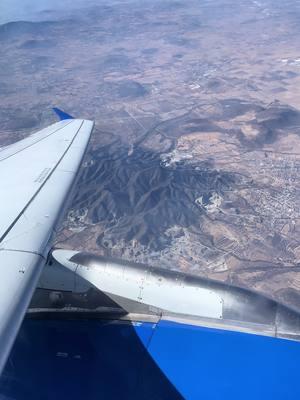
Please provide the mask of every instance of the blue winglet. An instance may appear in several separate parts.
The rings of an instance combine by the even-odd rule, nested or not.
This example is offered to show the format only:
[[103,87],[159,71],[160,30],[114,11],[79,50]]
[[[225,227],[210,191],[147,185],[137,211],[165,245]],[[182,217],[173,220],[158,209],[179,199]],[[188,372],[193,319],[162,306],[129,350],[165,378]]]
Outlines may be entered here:
[[58,108],[54,107],[53,110],[58,116],[60,120],[73,119],[75,118],[70,115],[66,113]]

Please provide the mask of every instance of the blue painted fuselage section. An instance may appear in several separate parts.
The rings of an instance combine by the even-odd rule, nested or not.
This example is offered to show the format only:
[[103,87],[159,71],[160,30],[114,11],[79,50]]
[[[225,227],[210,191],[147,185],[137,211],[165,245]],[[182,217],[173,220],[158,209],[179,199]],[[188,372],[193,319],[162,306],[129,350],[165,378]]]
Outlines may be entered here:
[[23,324],[3,375],[0,381],[0,398],[31,399],[154,399],[253,399],[300,399],[299,373],[300,343],[286,340],[235,332],[211,329],[163,321],[156,324],[147,322],[131,323],[123,321],[91,320],[69,320],[27,319]]

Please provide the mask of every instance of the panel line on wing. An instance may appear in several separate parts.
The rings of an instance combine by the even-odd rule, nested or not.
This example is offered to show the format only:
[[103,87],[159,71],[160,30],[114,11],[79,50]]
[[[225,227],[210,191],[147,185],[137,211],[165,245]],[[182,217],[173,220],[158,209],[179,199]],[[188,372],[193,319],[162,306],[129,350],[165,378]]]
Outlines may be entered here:
[[0,238],[0,244],[4,240],[7,235],[17,222],[24,213],[29,206],[39,193],[48,181],[63,159],[69,150],[77,136],[83,125],[84,121],[82,121],[77,131],[72,140],[50,173],[32,197],[18,215],[14,220],[9,226]]
[[[0,162],[4,161],[17,154],[31,147],[49,137],[60,130],[64,128],[73,122],[73,120],[69,122],[55,130],[44,137],[37,140],[33,143],[30,144],[25,147],[21,148],[23,149],[18,150],[4,158],[0,159]],[[29,135],[28,137],[24,139],[26,139],[30,137]],[[5,149],[6,148],[2,149],[5,150]]]
[[38,252],[26,250],[14,249],[6,248],[2,248],[4,249],[0,249],[0,253],[5,251],[6,252],[11,252],[24,253],[31,254],[39,256],[44,259],[46,260],[46,257],[42,254]]

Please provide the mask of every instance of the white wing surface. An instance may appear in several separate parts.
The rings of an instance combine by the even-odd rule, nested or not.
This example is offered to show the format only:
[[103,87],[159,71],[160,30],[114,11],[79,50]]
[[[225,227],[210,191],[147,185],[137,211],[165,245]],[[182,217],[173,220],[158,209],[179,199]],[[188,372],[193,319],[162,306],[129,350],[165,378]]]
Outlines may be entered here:
[[68,198],[88,143],[93,126],[93,122],[84,120],[68,119],[57,123],[19,142],[4,148],[0,152],[0,373],[3,368],[31,298],[50,247],[52,238],[65,209]]

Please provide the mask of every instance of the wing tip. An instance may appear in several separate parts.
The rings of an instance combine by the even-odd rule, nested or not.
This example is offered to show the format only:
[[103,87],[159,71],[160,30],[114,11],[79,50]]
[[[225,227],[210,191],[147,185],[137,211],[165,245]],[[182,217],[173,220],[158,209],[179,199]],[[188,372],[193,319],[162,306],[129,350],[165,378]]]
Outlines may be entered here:
[[74,119],[74,117],[58,108],[54,107],[53,110],[56,113],[60,120]]

